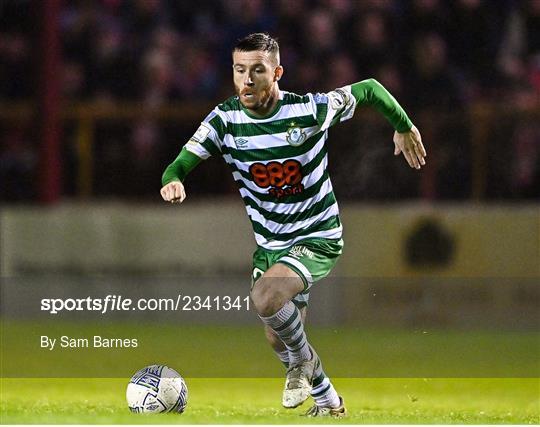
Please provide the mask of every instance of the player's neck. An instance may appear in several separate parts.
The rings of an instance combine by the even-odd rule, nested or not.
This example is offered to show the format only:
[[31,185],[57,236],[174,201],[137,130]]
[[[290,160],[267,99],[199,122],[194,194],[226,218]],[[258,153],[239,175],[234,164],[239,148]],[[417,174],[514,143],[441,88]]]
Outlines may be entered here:
[[279,87],[277,83],[275,83],[272,88],[271,93],[266,103],[255,110],[250,110],[250,113],[258,117],[264,117],[271,113],[276,107],[279,101]]

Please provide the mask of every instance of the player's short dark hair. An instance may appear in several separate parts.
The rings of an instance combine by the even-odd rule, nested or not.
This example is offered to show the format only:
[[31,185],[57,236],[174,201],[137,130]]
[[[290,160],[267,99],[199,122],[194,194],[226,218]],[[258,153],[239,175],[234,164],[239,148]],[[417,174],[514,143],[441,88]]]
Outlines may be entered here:
[[251,51],[261,51],[268,52],[274,54],[279,54],[279,45],[277,39],[272,38],[269,34],[265,33],[252,33],[238,41],[233,50],[234,51],[250,52]]

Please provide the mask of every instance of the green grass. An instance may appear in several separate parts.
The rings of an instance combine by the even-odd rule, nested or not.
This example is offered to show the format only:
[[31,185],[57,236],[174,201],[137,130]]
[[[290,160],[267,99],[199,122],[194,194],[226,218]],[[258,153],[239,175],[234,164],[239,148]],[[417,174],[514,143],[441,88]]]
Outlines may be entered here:
[[1,423],[6,424],[78,424],[82,423],[103,424],[267,424],[324,423],[361,424],[535,424],[540,423],[539,382],[535,379],[335,379],[335,384],[345,399],[350,415],[345,421],[308,419],[299,416],[310,406],[308,402],[295,410],[285,410],[280,405],[282,379],[197,379],[187,379],[189,390],[189,402],[185,414],[132,415],[127,408],[124,397],[127,380],[115,379],[2,379],[1,384]]
[[[260,326],[191,326],[169,323],[165,324],[132,322],[115,322],[87,323],[59,320],[42,322],[4,321],[1,325],[1,377],[129,377],[143,366],[157,363],[171,365],[187,377],[220,378],[281,377],[284,371],[266,342]],[[518,377],[540,377],[540,340],[536,332],[417,330],[368,330],[350,327],[330,328],[316,328],[308,324],[307,329],[309,339],[321,357],[326,370],[331,376],[344,378],[455,377],[475,378]],[[57,348],[53,351],[40,348],[40,335],[46,335],[59,339],[62,335],[91,338],[94,334],[109,337],[138,338],[138,347],[118,349],[88,348],[81,349]],[[24,365],[24,373],[20,374],[20,367]]]
[[[118,322],[84,323],[59,320],[54,322],[2,321],[0,340],[0,411],[2,424],[177,424],[292,424],[303,423],[394,424],[540,424],[540,356],[538,334],[533,332],[414,330],[364,330],[356,328],[307,328],[310,341],[315,345],[340,394],[344,396],[350,415],[346,421],[306,419],[300,416],[311,403],[290,411],[280,406],[284,370],[266,343],[260,327],[206,326],[187,326],[180,324],[149,324]],[[125,390],[129,377],[138,369],[153,363],[164,363],[176,369],[188,379],[189,403],[185,413],[148,416],[129,413],[125,400]],[[140,345],[134,349],[57,349],[50,351],[39,347],[40,334],[55,336],[91,337],[95,333],[103,336],[137,338]]]

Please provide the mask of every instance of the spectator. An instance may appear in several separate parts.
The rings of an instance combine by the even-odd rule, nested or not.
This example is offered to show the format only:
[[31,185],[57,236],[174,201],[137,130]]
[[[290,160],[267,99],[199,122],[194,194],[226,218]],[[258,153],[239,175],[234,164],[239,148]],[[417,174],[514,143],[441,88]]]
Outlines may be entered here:
[[413,63],[407,78],[407,86],[410,92],[408,98],[412,106],[417,110],[421,108],[427,108],[438,111],[454,111],[462,105],[461,91],[454,67],[448,61],[446,43],[441,35],[437,33],[427,33],[429,34],[418,35],[412,46]]
[[35,89],[32,77],[27,71],[32,68],[31,50],[29,38],[25,35],[19,32],[8,33],[4,32],[0,34],[0,99],[18,100],[27,99],[35,93]]
[[487,92],[496,82],[496,68],[491,66],[492,59],[496,56],[498,46],[500,39],[500,29],[503,23],[503,14],[501,8],[501,3],[478,0],[460,0],[451,3],[449,7],[448,34],[446,38],[448,45],[448,55],[451,62],[460,68],[463,75],[467,99],[471,100],[487,97]]
[[[237,39],[253,31],[268,31],[283,41],[282,62],[288,71],[284,76],[291,91],[302,92],[333,88],[348,82],[374,76],[393,92],[407,108],[432,114],[434,118],[430,139],[436,139],[439,145],[431,163],[438,165],[439,197],[466,198],[467,192],[462,190],[470,175],[470,134],[447,121],[446,127],[434,122],[447,119],[449,112],[463,127],[463,116],[454,116],[477,102],[496,102],[514,110],[531,109],[540,105],[540,2],[536,0],[517,2],[490,2],[486,0],[457,0],[453,2],[438,0],[235,0],[180,2],[169,0],[103,0],[97,1],[75,0],[61,3],[60,22],[62,49],[62,94],[69,103],[104,100],[113,105],[133,101],[150,110],[172,103],[212,102],[225,99],[232,94],[229,72],[219,65],[230,61],[230,48]],[[2,25],[0,32],[0,102],[27,101],[37,96],[39,15],[30,13],[31,0],[7,0],[1,3]],[[102,163],[112,168],[124,159],[123,150],[133,155],[131,167],[148,177],[154,172],[148,163],[164,158],[171,146],[189,133],[186,123],[164,129],[163,123],[147,117],[138,123],[117,123],[111,127],[95,122],[96,176]],[[528,161],[536,155],[531,143],[537,133],[526,120],[514,123],[500,143],[501,152],[514,151],[515,157],[506,171],[500,163],[491,165],[505,177],[506,193],[528,194],[539,172]],[[389,170],[391,165],[379,165],[373,168],[365,167],[362,177],[365,187],[349,197],[395,197],[385,188],[375,188],[370,184],[379,169]],[[22,157],[11,146],[3,145],[0,154],[2,160]],[[2,130],[2,138],[15,141],[9,124]],[[363,135],[355,130],[356,136],[378,142],[378,135]],[[405,182],[407,178],[400,176],[395,182]],[[418,195],[416,190],[409,193],[410,198]],[[66,168],[75,171],[76,164]],[[457,165],[452,173],[450,164]]]
[[504,82],[508,88],[524,88],[528,87],[536,92],[527,99],[521,99],[530,104],[538,104],[540,95],[540,1],[530,0],[513,9],[507,22],[499,53],[498,64],[504,79]]

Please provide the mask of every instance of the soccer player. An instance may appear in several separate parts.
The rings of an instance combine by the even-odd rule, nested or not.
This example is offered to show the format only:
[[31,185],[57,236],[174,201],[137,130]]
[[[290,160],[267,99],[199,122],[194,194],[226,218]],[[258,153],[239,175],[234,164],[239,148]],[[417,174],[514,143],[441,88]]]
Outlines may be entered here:
[[251,297],[254,306],[264,325],[267,338],[280,359],[287,367],[282,403],[285,408],[296,408],[311,395],[315,402],[305,415],[341,417],[346,414],[344,403],[323,370],[319,357],[308,341],[303,327],[310,289],[313,283],[328,275],[342,252],[342,227],[336,201],[327,169],[327,137],[330,126],[351,118],[356,108],[364,105],[371,106],[384,115],[394,128],[395,155],[402,153],[410,166],[419,170],[425,163],[426,154],[419,132],[398,103],[377,80],[369,79],[324,93],[300,95],[281,90],[278,84],[284,73],[280,60],[278,42],[267,34],[256,32],[239,41],[232,52],[234,82],[236,95],[219,104],[203,121],[177,157],[165,170],[162,180],[161,196],[166,202],[181,203],[186,197],[183,180],[198,163],[212,155],[221,155],[231,168],[253,228],[257,245],[253,258]]

